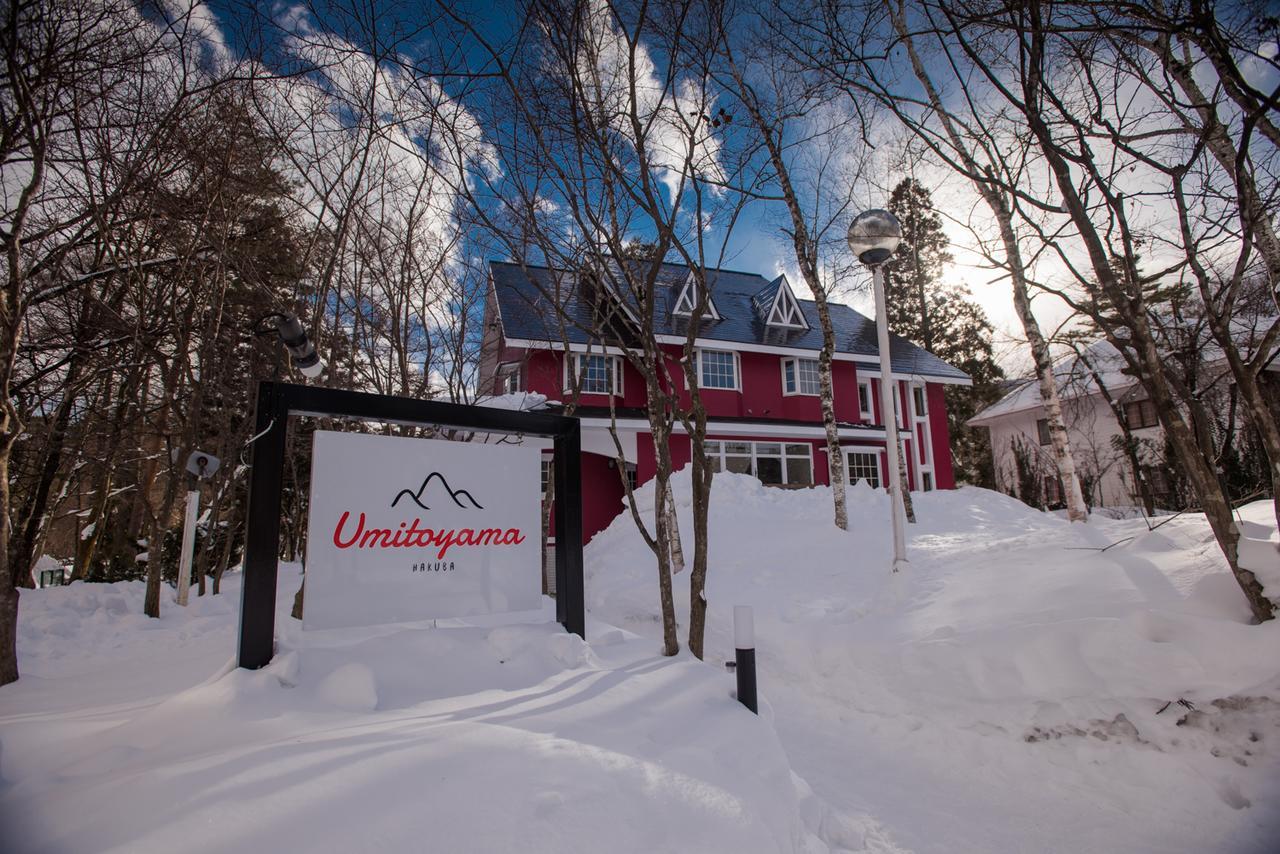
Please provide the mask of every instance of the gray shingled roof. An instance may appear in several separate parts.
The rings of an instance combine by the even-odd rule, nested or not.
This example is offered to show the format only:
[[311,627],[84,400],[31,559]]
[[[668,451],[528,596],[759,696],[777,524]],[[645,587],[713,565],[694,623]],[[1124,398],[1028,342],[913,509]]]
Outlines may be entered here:
[[[560,302],[568,319],[563,331],[570,343],[589,344],[590,337],[584,330],[591,327],[591,306],[579,297],[575,275],[566,271],[494,261],[489,266],[506,338],[559,342],[562,338],[560,318],[552,300]],[[781,279],[769,280],[755,274],[724,270],[709,270],[707,279],[720,320],[704,319],[697,337],[714,341],[763,345],[815,352],[822,347],[821,333],[814,301],[796,298],[809,326],[809,330],[767,326],[752,300]],[[835,334],[837,352],[876,359],[878,355],[874,322],[845,304],[830,303],[830,311]],[[969,379],[965,373],[905,339],[890,334],[891,361],[893,372],[957,380]],[[688,319],[670,313],[690,269],[682,265],[663,264],[658,291],[658,334],[685,336]]]

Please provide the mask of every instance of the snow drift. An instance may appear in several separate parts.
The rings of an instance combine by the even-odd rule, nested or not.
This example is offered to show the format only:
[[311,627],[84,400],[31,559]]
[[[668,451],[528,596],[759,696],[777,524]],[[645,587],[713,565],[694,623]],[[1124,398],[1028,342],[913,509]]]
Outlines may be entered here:
[[189,610],[169,606],[159,622],[140,617],[142,584],[84,585],[24,594],[20,646],[24,678],[1,690],[0,822],[8,850],[72,852],[379,851],[825,851],[802,823],[805,789],[797,785],[771,726],[733,701],[729,677],[689,657],[663,659],[654,643],[592,621],[588,644],[557,626],[549,609],[537,623],[487,626],[425,623],[304,633],[286,615],[297,577],[288,573],[281,585],[279,652],[268,668],[253,673],[232,667],[239,578],[229,577],[227,594],[195,600]]
[[[1268,851],[1280,820],[1280,621],[1256,627],[1202,516],[1183,515],[1150,532],[1142,519],[1095,520],[1077,526],[997,493],[971,488],[913,495],[919,524],[908,525],[910,571],[891,574],[887,495],[862,485],[849,489],[849,532],[834,528],[829,489],[790,491],[766,488],[747,475],[716,475],[710,515],[708,659],[731,656],[732,605],[754,605],[762,695],[775,706],[778,731],[798,773],[846,819],[886,824],[895,844],[921,851]],[[588,545],[586,590],[592,614],[636,631],[657,631],[652,560],[629,519],[621,518]],[[692,531],[687,471],[673,482],[683,533]],[[1242,524],[1266,526],[1272,506],[1265,502],[1242,509]],[[677,575],[677,614],[687,614],[688,588]],[[644,487],[640,501],[652,504],[652,489]],[[827,842],[860,847],[828,834]]]

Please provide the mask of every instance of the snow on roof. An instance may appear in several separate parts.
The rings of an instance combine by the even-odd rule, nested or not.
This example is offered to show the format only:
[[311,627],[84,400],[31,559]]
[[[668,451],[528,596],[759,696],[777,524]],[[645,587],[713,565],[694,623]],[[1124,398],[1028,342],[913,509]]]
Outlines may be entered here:
[[[1068,354],[1056,362],[1053,371],[1060,398],[1066,400],[1097,394],[1099,390],[1094,374],[1099,378],[1108,391],[1117,396],[1136,385],[1136,380],[1123,372],[1125,365],[1123,357],[1109,342],[1099,340],[1083,348],[1081,352]],[[1000,417],[1042,407],[1039,384],[1035,377],[1022,378],[1012,391],[968,420],[967,424],[977,426],[985,425]]]

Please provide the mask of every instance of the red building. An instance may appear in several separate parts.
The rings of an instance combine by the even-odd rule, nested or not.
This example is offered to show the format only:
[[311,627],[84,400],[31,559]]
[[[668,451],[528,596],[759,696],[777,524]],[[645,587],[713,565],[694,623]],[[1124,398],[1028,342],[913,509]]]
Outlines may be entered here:
[[[646,415],[647,398],[643,379],[618,348],[589,334],[604,312],[621,317],[631,311],[612,292],[570,272],[492,262],[481,365],[481,388],[494,394],[529,390],[556,402],[569,398],[568,359],[575,359],[581,388],[576,414],[582,419],[584,536],[587,541],[623,511],[623,475],[641,485],[655,474],[655,453]],[[753,474],[767,484],[793,488],[829,483],[826,443],[820,408],[817,359],[822,340],[814,302],[797,298],[783,275],[771,281],[754,274],[715,269],[707,274],[710,301],[696,339],[696,372],[708,414],[707,451],[718,469]],[[833,365],[834,404],[849,483],[865,480],[877,488],[886,483],[887,469],[874,322],[845,305],[830,304],[837,349]],[[971,384],[966,374],[898,336],[891,336],[891,362],[900,402],[898,410],[911,490],[954,488],[943,387],[948,384]],[[685,340],[691,311],[699,297],[688,267],[668,264],[660,277],[655,321],[678,383],[684,374],[677,364]],[[690,460],[690,441],[678,424],[669,444],[676,470]],[[626,473],[617,472],[615,443],[608,431],[612,403],[626,464]]]

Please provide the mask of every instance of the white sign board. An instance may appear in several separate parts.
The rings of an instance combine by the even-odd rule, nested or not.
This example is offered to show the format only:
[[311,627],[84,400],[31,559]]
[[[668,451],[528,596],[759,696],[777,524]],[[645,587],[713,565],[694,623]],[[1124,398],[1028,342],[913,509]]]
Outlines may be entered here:
[[319,431],[314,436],[307,542],[304,629],[325,629],[535,609],[541,605],[540,453],[537,448]]

